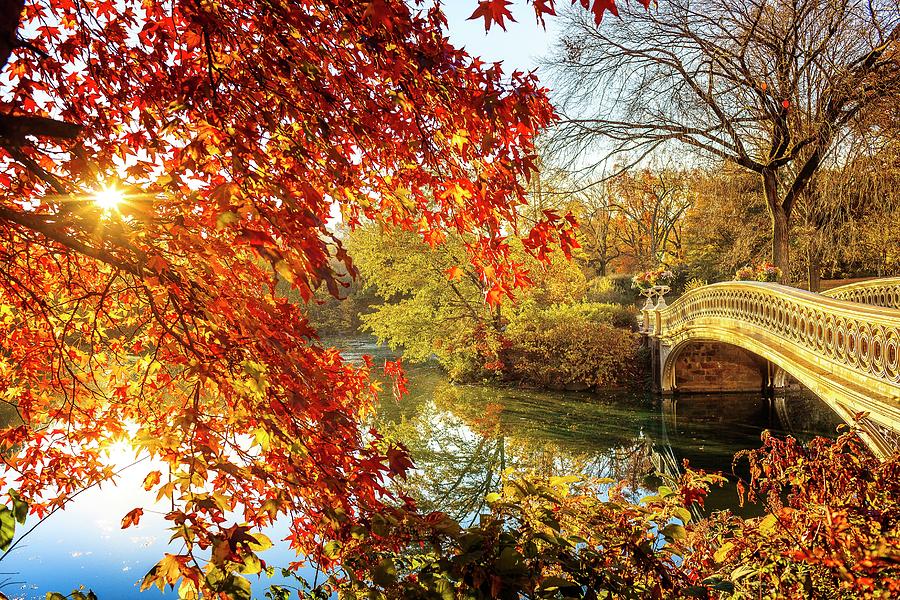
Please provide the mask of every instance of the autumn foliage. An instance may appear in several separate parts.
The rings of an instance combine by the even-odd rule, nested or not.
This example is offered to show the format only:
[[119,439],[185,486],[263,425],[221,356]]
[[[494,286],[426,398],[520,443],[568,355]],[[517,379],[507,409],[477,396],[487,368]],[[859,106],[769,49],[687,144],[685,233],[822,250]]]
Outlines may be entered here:
[[[442,32],[447,24],[439,8],[391,0],[365,2],[252,0],[131,2],[3,0],[0,33],[0,392],[20,417],[0,430],[0,447],[6,462],[2,488],[15,487],[36,515],[45,515],[82,487],[114,477],[108,446],[127,439],[166,466],[148,474],[144,485],[172,507],[167,517],[184,552],[165,557],[144,584],[181,583],[185,595],[204,589],[237,596],[247,593],[247,581],[233,572],[255,573],[263,566],[254,554],[267,543],[257,532],[280,517],[291,519],[290,544],[300,553],[322,559],[322,540],[343,541],[390,496],[386,481],[409,467],[404,453],[359,425],[375,394],[367,365],[354,366],[318,343],[302,307],[276,294],[276,283],[286,281],[307,300],[321,285],[336,293],[341,284],[331,267],[334,257],[352,274],[354,265],[326,225],[338,212],[351,227],[367,219],[417,232],[431,244],[440,244],[448,231],[468,233],[467,260],[498,299],[508,295],[523,267],[510,259],[505,235],[518,231],[517,210],[533,167],[534,137],[555,115],[534,76],[483,63],[452,46]],[[574,246],[573,223],[552,212],[528,231],[526,250],[542,256],[547,245]],[[142,506],[124,515],[123,526],[139,522]],[[202,567],[197,552],[212,558]]]
[[738,457],[749,462],[751,475],[743,490],[766,507],[763,517],[742,518],[724,510],[698,520],[698,512],[711,486],[724,484],[724,477],[689,470],[677,480],[669,480],[639,500],[621,483],[575,477],[507,476],[502,492],[488,495],[489,508],[476,524],[464,529],[441,513],[420,516],[393,512],[386,529],[395,528],[411,542],[404,552],[377,551],[350,563],[352,578],[342,587],[346,597],[430,598],[434,597],[497,598],[642,598],[843,598],[895,598],[900,590],[900,532],[898,456],[882,461],[867,453],[857,434],[847,431],[836,440],[817,438],[807,445],[763,434],[763,447]]

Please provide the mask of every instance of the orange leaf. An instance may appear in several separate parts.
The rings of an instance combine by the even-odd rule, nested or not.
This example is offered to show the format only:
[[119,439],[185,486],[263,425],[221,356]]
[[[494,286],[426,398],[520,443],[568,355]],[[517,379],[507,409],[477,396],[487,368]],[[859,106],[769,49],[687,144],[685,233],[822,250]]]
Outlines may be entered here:
[[138,525],[143,512],[142,508],[135,508],[127,514],[122,520],[122,524],[121,528],[125,529],[133,525]]
[[491,308],[495,307],[499,305],[501,301],[503,292],[503,288],[499,284],[495,284],[486,294],[486,301]]
[[443,271],[447,274],[449,281],[454,281],[460,279],[462,275],[462,269],[457,266],[453,266]]
[[151,471],[145,478],[143,484],[144,489],[149,491],[151,489],[160,482],[161,476],[160,471]]

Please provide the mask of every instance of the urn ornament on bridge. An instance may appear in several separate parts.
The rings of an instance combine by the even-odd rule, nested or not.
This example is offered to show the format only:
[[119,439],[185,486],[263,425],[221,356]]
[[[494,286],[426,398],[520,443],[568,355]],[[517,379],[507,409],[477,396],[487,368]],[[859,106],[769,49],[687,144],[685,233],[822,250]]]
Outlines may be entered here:
[[643,331],[651,334],[650,312],[667,307],[664,297],[670,290],[669,285],[675,277],[672,271],[662,268],[636,274],[632,279],[632,287],[638,290],[647,300],[642,308],[643,318]]
[[667,305],[665,298],[665,295],[669,293],[672,289],[667,285],[657,285],[652,288],[658,298],[655,308],[658,310],[664,309]]

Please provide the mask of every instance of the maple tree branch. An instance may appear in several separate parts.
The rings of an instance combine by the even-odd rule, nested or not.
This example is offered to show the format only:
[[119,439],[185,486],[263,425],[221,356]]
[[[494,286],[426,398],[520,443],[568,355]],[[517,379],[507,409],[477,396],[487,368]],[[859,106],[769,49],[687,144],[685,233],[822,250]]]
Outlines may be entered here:
[[14,48],[16,47],[16,36],[22,11],[24,7],[24,0],[0,0],[0,34],[0,70],[4,69]]
[[141,278],[142,274],[141,268],[135,264],[130,264],[102,249],[90,246],[62,232],[60,224],[48,221],[41,215],[13,211],[0,205],[0,219],[13,223],[37,233],[69,249],[112,266]]
[[45,137],[68,140],[74,139],[83,131],[83,126],[51,118],[31,115],[18,115],[0,114],[0,136],[18,145],[23,141],[26,136]]

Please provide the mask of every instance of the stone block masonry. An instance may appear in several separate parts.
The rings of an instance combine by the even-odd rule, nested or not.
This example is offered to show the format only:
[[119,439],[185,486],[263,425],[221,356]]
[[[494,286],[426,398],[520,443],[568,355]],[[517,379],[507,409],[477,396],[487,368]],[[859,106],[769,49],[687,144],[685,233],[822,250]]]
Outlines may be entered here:
[[682,349],[674,361],[675,393],[724,392],[759,392],[763,390],[766,379],[766,362],[736,346],[720,342],[697,341]]

